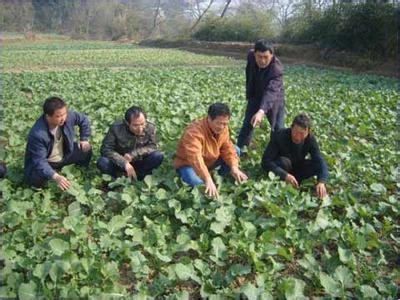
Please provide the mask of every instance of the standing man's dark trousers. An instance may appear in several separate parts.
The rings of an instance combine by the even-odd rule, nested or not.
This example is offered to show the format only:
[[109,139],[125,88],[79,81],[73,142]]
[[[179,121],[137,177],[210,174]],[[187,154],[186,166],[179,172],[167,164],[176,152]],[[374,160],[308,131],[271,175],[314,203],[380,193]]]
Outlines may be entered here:
[[[161,164],[164,158],[163,154],[159,151],[155,151],[143,157],[143,159],[139,160],[132,161],[131,164],[135,170],[138,180],[143,180],[146,175],[150,175],[154,169],[158,168]],[[109,159],[105,157],[100,157],[97,162],[97,166],[99,170],[103,173],[110,175],[114,178],[124,173],[125,169],[117,165]]]
[[[79,147],[77,143],[74,143],[74,148],[72,153],[66,157],[65,157],[59,162],[54,163],[50,162],[49,163],[52,168],[57,171],[60,171],[64,166],[74,164],[85,167],[88,167],[92,156],[92,149],[86,152],[82,151]],[[31,186],[38,187],[36,188],[44,187],[49,179],[40,176],[38,171],[34,170],[30,174],[26,174],[24,179],[27,184]]]
[[[276,164],[287,172],[295,177],[299,184],[304,180],[313,176],[315,176],[320,173],[320,169],[319,165],[311,160],[304,160],[302,163],[294,165],[289,158],[283,156],[278,158],[275,162]],[[265,165],[263,162],[263,168],[267,171],[272,171],[265,168]],[[285,180],[285,177],[280,179]]]
[[[253,116],[257,113],[260,108],[260,104],[249,99],[246,109],[245,116],[242,127],[238,136],[237,145],[241,150],[245,146],[249,146],[250,143],[253,137],[254,129],[251,124],[251,120]],[[272,110],[268,111],[266,115],[268,119],[269,123],[271,127],[271,137],[273,132],[278,130],[284,128],[285,110],[284,102],[278,107],[275,123],[273,123],[272,116]]]

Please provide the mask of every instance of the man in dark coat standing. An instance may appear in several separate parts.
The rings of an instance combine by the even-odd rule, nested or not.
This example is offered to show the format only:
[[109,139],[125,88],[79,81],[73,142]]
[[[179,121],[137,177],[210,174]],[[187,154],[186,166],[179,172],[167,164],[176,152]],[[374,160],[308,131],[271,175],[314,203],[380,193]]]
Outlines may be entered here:
[[283,67],[280,61],[274,54],[273,46],[262,39],[255,43],[254,49],[250,50],[247,57],[246,76],[246,90],[247,106],[244,121],[238,137],[237,145],[240,149],[250,144],[253,134],[254,128],[260,124],[266,114],[271,127],[271,133],[284,127],[285,109],[283,78]]

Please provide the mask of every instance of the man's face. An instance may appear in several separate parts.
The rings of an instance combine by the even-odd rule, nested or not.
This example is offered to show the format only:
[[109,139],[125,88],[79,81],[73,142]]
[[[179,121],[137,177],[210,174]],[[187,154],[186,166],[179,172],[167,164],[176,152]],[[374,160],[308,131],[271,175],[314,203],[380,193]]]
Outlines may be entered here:
[[272,59],[273,55],[269,50],[263,52],[257,51],[255,53],[255,59],[257,64],[259,68],[266,68],[270,63]]
[[50,127],[63,126],[67,118],[67,107],[63,107],[54,111],[53,115],[46,115],[46,118],[48,123]]
[[229,123],[230,117],[228,116],[217,116],[213,121],[210,116],[209,118],[208,116],[208,122],[212,132],[215,134],[221,134],[228,125]]
[[304,141],[307,137],[309,133],[309,128],[303,128],[297,125],[293,125],[291,128],[291,136],[292,142],[296,144],[300,144],[304,142]]
[[146,125],[146,120],[145,116],[141,113],[137,118],[131,118],[130,121],[129,126],[129,130],[134,134],[138,136],[143,135]]

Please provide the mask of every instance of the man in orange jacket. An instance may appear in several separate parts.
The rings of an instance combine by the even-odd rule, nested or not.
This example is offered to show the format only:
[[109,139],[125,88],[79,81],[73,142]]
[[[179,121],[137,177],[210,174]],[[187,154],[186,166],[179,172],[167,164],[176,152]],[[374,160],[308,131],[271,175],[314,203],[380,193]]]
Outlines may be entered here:
[[230,118],[230,111],[227,105],[220,103],[213,103],[208,110],[208,116],[202,119],[192,122],[186,129],[178,145],[174,166],[182,180],[191,186],[205,184],[207,195],[214,197],[218,197],[218,191],[209,171],[220,166],[219,174],[224,175],[229,172],[240,183],[247,180],[247,175],[240,170],[238,166],[239,165],[238,148],[234,146],[230,139],[228,126]]

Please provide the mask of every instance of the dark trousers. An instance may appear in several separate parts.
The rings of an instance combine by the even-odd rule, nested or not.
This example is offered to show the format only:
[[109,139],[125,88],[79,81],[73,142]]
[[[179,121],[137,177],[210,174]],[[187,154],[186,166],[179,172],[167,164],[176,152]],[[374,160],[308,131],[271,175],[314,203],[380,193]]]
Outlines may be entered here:
[[[245,146],[249,146],[250,143],[253,137],[254,129],[250,122],[252,118],[257,112],[261,108],[256,104],[249,100],[246,109],[245,116],[242,127],[239,133],[237,142],[237,146],[242,149]],[[285,112],[284,103],[278,109],[275,123],[273,128],[271,128],[271,136],[274,131],[284,128]],[[272,126],[273,122],[272,117],[272,110],[269,110],[266,115],[270,125]]]
[[[86,167],[88,167],[92,156],[92,152],[91,148],[88,152],[84,152],[79,148],[77,143],[74,143],[74,147],[73,152],[69,155],[65,157],[59,162],[53,163],[49,161],[50,166],[57,171],[60,171],[63,166],[74,164]],[[25,176],[25,181],[28,185],[40,188],[45,186],[48,180],[48,179],[40,176],[38,172],[34,170],[29,176]]]
[[[143,157],[143,159],[131,162],[131,164],[134,168],[137,175],[138,180],[143,180],[146,175],[150,175],[154,169],[160,166],[164,158],[163,154],[159,151],[155,151]],[[105,157],[100,157],[97,162],[97,167],[102,173],[110,175],[115,178],[125,173],[125,169],[117,165],[109,159]]]
[[299,184],[304,180],[313,176],[316,176],[319,172],[319,168],[318,164],[317,164],[312,161],[307,159],[300,163],[296,164],[292,164],[291,160],[289,158],[285,157],[279,157],[275,162],[275,163],[287,172],[294,176],[298,182]]

